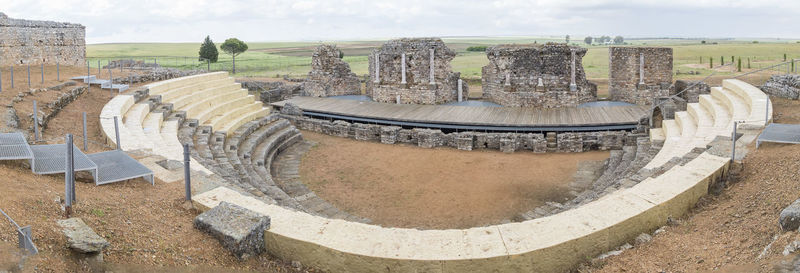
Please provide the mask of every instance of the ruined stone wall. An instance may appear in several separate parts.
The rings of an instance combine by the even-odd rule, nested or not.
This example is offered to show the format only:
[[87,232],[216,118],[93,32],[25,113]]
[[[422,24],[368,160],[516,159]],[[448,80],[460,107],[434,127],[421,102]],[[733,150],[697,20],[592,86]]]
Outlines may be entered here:
[[340,137],[350,138],[362,141],[371,141],[389,144],[410,144],[425,148],[448,147],[471,151],[472,150],[489,149],[498,150],[508,153],[519,151],[529,151],[537,153],[556,152],[581,152],[595,150],[605,150],[620,149],[625,145],[629,145],[627,136],[631,133],[623,131],[581,132],[567,132],[559,133],[553,138],[547,138],[543,133],[506,133],[462,132],[446,133],[439,130],[419,128],[407,129],[395,126],[355,123],[339,120],[333,121],[302,116],[302,111],[282,111],[280,115],[294,124],[297,128]]
[[342,52],[334,45],[323,44],[318,46],[312,56],[312,68],[307,77],[305,83],[305,90],[307,95],[317,97],[322,97],[346,95],[361,95],[361,85],[359,80],[355,73],[351,72],[350,66],[340,58]]
[[[622,101],[643,105],[651,105],[655,98],[669,95],[673,79],[673,48],[655,47],[609,47],[609,92],[611,100]],[[640,56],[644,56],[643,77],[643,85],[640,81],[640,73],[641,61]]]
[[85,27],[79,24],[65,23],[46,21],[35,21],[10,18],[0,12],[0,66],[19,65],[55,64],[57,62],[63,65],[85,65],[86,48],[85,43]]
[[[376,102],[396,103],[398,94],[400,98],[400,103],[409,104],[440,104],[458,100],[457,88],[460,74],[451,70],[450,63],[455,56],[455,52],[451,50],[438,38],[402,38],[388,41],[380,48],[373,51],[369,58],[369,77],[366,94]],[[405,52],[406,82],[402,83],[402,56]],[[430,81],[431,69],[431,49],[433,49],[433,61],[434,81]],[[465,99],[467,92],[466,84],[463,84],[463,93]],[[376,71],[376,55],[378,60],[378,71]]]
[[[576,106],[582,103],[596,100],[596,86],[587,80],[582,65],[582,59],[588,50],[584,48],[555,43],[546,44],[502,45],[491,47],[486,50],[489,64],[482,68],[482,87],[484,99],[506,106],[523,106],[551,108],[555,107]],[[572,81],[573,51],[575,55],[575,86],[571,88]]]

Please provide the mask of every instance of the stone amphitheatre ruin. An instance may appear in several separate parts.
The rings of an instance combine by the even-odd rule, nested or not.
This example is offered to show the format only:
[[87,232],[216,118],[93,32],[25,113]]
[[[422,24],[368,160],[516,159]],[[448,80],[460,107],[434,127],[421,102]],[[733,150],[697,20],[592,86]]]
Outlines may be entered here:
[[[727,173],[731,161],[725,147],[748,144],[772,117],[768,97],[757,88],[736,79],[725,80],[717,87],[692,89],[693,95],[657,128],[649,126],[652,106],[678,94],[672,82],[672,51],[667,48],[610,47],[609,74],[612,98],[637,105],[576,107],[596,100],[596,86],[587,80],[581,64],[585,49],[560,44],[495,46],[488,50],[489,64],[483,68],[482,82],[486,99],[508,107],[440,105],[463,100],[467,87],[449,64],[456,54],[437,38],[407,39],[390,40],[370,55],[365,95],[375,101],[359,101],[328,97],[361,94],[360,84],[334,46],[319,46],[303,89],[307,95],[265,105],[225,72],[205,73],[156,82],[113,97],[103,108],[98,120],[107,143],[128,151],[139,151],[151,156],[142,159],[160,181],[170,182],[183,180],[181,168],[166,168],[159,160],[183,161],[183,144],[189,144],[191,155],[191,179],[195,186],[194,202],[205,210],[236,205],[270,217],[269,228],[263,232],[259,247],[273,256],[332,272],[370,272],[381,270],[396,272],[565,272],[590,259],[633,240],[639,234],[649,232],[684,214]],[[301,129],[365,141],[412,144],[424,148],[451,147],[463,150],[496,149],[506,152],[579,152],[593,150],[612,150],[601,175],[571,200],[549,204],[521,214],[510,222],[472,228],[429,230],[383,227],[339,209],[310,191],[302,182],[285,178],[297,173],[296,152],[303,143]],[[732,129],[738,128],[745,136],[731,140]],[[3,47],[3,57],[16,49]],[[114,117],[122,121],[115,129]]]

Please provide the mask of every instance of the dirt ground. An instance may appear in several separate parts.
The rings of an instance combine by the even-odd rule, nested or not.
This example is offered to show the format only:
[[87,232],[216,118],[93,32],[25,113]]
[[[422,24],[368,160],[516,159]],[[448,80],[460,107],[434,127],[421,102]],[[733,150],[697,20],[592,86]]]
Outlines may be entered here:
[[609,152],[563,153],[538,154],[522,152],[507,154],[497,151],[462,151],[450,148],[427,149],[406,145],[391,145],[341,138],[303,131],[304,138],[317,143],[304,157],[301,166],[301,178],[316,194],[347,212],[372,219],[373,223],[385,226],[433,229],[454,228],[464,228],[494,224],[541,205],[546,201],[562,201],[567,197],[568,187],[580,161],[593,161],[604,160],[609,156]]
[[[26,260],[23,272],[103,272],[109,270],[115,272],[299,272],[305,271],[264,255],[242,262],[237,260],[214,239],[193,228],[192,221],[199,212],[183,206],[183,185],[179,183],[167,184],[157,180],[155,187],[140,179],[96,187],[93,183],[76,183],[77,203],[74,207],[74,216],[80,217],[100,235],[108,240],[111,245],[104,253],[105,265],[93,265],[73,257],[65,239],[55,222],[65,216],[59,201],[64,191],[64,175],[34,175],[29,168],[19,163],[0,162],[0,177],[7,177],[1,181],[0,207],[21,225],[30,225],[40,254]],[[64,134],[68,132],[75,135],[75,144],[82,148],[81,112],[87,112],[90,145],[89,152],[97,152],[111,148],[100,144],[103,140],[100,133],[98,117],[103,106],[110,98],[108,91],[93,87],[90,91],[80,96],[57,115],[42,132],[44,138],[53,143],[63,143]],[[4,217],[0,217],[0,273],[16,266],[18,258],[15,251],[17,242],[16,232]],[[0,103],[7,104],[14,95],[27,89],[27,80],[25,86],[0,92]],[[43,104],[57,97],[59,93],[54,90],[36,94],[35,98]],[[16,107],[21,118],[28,115],[31,110],[26,107],[32,98],[28,97]],[[36,88],[53,86],[61,83],[54,80]],[[62,66],[62,80],[65,76],[71,69]],[[3,78],[7,76],[4,69]]]
[[[652,241],[600,262],[596,266],[600,269],[590,269],[585,272],[704,272],[716,270],[723,272],[773,272],[774,264],[784,258],[781,252],[789,242],[800,239],[796,232],[783,233],[778,224],[779,212],[800,196],[800,181],[797,174],[800,169],[800,146],[796,145],[765,143],[757,150],[753,147],[743,162],[742,168],[731,180],[728,187],[721,194],[706,196],[690,214],[675,225],[666,227],[665,232],[656,235]],[[784,123],[800,123],[800,102],[774,98],[775,122]],[[761,252],[774,240],[773,245],[761,259],[757,259]]]

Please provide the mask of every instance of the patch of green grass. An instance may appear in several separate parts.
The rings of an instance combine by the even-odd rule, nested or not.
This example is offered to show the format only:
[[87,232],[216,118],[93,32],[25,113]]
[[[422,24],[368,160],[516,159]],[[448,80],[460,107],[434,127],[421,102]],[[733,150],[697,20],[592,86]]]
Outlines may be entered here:
[[96,216],[99,217],[104,217],[105,215],[105,211],[102,209],[91,209],[91,213]]

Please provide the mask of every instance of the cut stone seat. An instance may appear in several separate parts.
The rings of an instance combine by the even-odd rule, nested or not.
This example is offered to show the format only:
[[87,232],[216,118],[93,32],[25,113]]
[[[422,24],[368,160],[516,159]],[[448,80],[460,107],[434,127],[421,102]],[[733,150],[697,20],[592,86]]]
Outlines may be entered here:
[[228,152],[234,152],[234,157],[241,150],[240,148],[244,140],[246,140],[252,133],[261,128],[270,124],[279,119],[279,116],[276,114],[271,114],[267,116],[258,120],[251,121],[242,126],[236,130],[235,130],[233,135],[227,139],[226,150]]
[[198,119],[202,124],[210,118],[231,108],[250,103],[254,101],[253,97],[247,95],[247,90],[237,90],[235,91],[229,92],[205,98],[204,100],[197,102],[180,109],[186,111],[187,117]]
[[730,113],[725,106],[721,104],[721,102],[717,100],[708,94],[704,94],[699,96],[700,103],[704,108],[708,112],[713,114],[713,121],[714,119],[713,128],[726,128],[731,123],[730,118]]
[[228,78],[223,78],[205,81],[200,81],[177,88],[166,90],[159,94],[162,98],[163,101],[177,101],[177,99],[189,95],[209,90],[213,90],[220,87],[237,87],[241,88],[239,84],[236,84],[234,78],[226,77]]
[[215,72],[211,73],[200,74],[172,79],[149,84],[144,87],[150,90],[150,95],[159,95],[173,89],[179,88],[185,86],[190,85],[196,82],[207,81],[218,79],[227,78],[229,74],[226,72]]
[[127,140],[122,140],[124,145],[126,141],[130,142],[130,145],[128,149],[141,149],[152,150],[154,146],[153,142],[145,134],[143,126],[143,122],[150,112],[150,105],[146,103],[138,103],[133,105],[125,115],[124,119],[124,123],[127,128],[129,134]]
[[744,99],[750,110],[749,116],[746,118],[745,127],[757,129],[759,128],[763,128],[767,122],[772,120],[772,106],[767,95],[758,88],[740,80],[734,79],[725,79],[722,83],[724,89],[732,91],[740,97]]
[[194,221],[194,226],[198,229],[207,233],[218,239],[225,248],[232,252],[238,259],[245,259],[249,257],[258,255],[265,250],[264,235],[265,230],[269,229],[270,224],[270,220],[269,216],[263,215],[230,203],[224,202],[217,206],[197,216]]
[[719,99],[727,108],[732,115],[732,121],[739,121],[746,120],[749,116],[749,108],[743,99],[729,90],[726,90],[721,87],[712,87],[711,90],[712,97]]
[[[250,121],[266,116],[270,113],[270,108],[262,108],[256,111],[248,113],[239,117],[234,117],[235,119],[228,121],[224,121],[223,125],[217,130],[230,134],[232,133],[243,124]],[[260,102],[257,104],[261,104]]]
[[650,129],[650,136],[651,140],[656,141],[664,141],[666,137],[662,128],[654,128]]
[[236,108],[224,113],[215,116],[204,123],[213,127],[211,128],[219,128],[228,123],[250,113],[259,111],[263,109],[262,103],[258,102],[253,102],[253,103],[241,105]]
[[188,106],[201,101],[208,99],[209,97],[213,97],[224,94],[236,93],[242,89],[239,84],[228,84],[230,85],[220,86],[202,90],[198,90],[177,98],[166,100],[164,100],[173,104],[175,109],[184,109]]
[[134,97],[131,95],[117,95],[106,104],[101,111],[100,116],[100,122],[103,134],[106,139],[107,144],[116,145],[114,121],[114,117],[118,117],[118,121],[120,137],[122,143],[121,148],[128,151],[129,147],[135,148],[129,138],[130,134],[123,122],[123,118],[130,108],[134,105],[135,101]]

